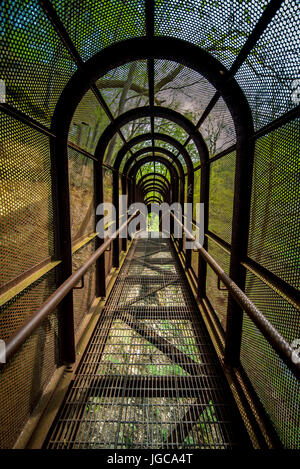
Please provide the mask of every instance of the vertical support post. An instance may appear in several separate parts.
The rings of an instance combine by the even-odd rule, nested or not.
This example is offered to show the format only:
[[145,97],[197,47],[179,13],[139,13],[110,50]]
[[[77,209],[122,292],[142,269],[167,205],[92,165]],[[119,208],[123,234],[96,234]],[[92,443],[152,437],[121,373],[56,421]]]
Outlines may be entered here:
[[[68,161],[68,151],[62,140],[57,138],[52,140],[52,137],[50,141],[51,159],[52,193],[53,201],[54,219],[55,257],[61,260],[61,264],[58,266],[56,279],[58,285],[62,284],[72,273],[72,251],[71,228]],[[58,307],[59,349],[59,361],[63,364],[70,364],[74,363],[76,359],[75,348],[74,325],[73,296],[72,290],[63,300]]]
[[[246,274],[246,270],[241,264],[247,255],[250,217],[252,180],[254,153],[254,141],[247,138],[253,134],[253,122],[249,120],[244,123],[244,133],[237,139],[235,185],[233,215],[231,249],[230,276],[235,283],[243,290],[245,290]],[[243,310],[229,294],[227,313],[226,336],[224,361],[227,366],[238,366],[240,362],[240,353],[242,333]],[[247,108],[244,115],[246,116],[250,112]]]

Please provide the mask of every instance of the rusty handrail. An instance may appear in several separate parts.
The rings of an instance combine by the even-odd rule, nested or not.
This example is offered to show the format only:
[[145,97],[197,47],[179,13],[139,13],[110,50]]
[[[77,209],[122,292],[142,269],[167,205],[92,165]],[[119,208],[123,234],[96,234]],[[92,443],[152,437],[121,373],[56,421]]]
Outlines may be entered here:
[[[6,362],[18,351],[23,344],[32,334],[47,316],[53,312],[57,306],[64,298],[75,286],[81,279],[88,270],[98,259],[102,255],[113,240],[118,237],[119,233],[129,224],[131,220],[137,216],[139,210],[136,210],[127,221],[126,221],[114,232],[112,236],[105,241],[77,271],[70,276],[54,291],[42,305],[13,335],[8,341],[5,348]],[[3,362],[0,366],[6,365]]]
[[248,297],[228,275],[224,271],[211,255],[210,255],[187,229],[177,217],[170,211],[172,216],[183,229],[185,233],[190,240],[195,241],[195,247],[204,259],[210,266],[226,286],[231,295],[244,310],[266,339],[275,351],[293,373],[298,377],[300,376],[300,360],[294,361],[293,362],[292,357],[295,352],[291,346],[278,331]]

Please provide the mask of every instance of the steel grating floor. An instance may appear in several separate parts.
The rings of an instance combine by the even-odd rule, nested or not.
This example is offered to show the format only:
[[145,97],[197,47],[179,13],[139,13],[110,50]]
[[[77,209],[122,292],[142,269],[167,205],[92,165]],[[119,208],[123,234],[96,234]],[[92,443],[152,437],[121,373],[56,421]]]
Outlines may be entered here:
[[229,448],[248,445],[247,437],[210,339],[193,298],[184,274],[169,239],[159,238],[137,239],[131,247],[87,348],[68,391],[64,402],[46,440],[45,448],[107,448],[111,449],[166,448]]

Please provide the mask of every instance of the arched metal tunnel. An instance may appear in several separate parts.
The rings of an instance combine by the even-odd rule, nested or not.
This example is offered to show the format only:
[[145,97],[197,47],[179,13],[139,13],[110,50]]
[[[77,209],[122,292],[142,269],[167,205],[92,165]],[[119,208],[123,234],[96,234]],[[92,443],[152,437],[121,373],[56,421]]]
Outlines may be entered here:
[[[1,125],[1,241],[0,332],[2,359],[0,374],[0,446],[4,448],[90,448],[139,449],[298,448],[299,418],[297,391],[299,372],[299,281],[297,244],[299,239],[299,192],[297,188],[299,149],[299,58],[297,54],[299,6],[297,0],[205,1],[146,0],[114,1],[9,0],[1,9]],[[168,233],[149,231],[144,238],[126,233],[142,203],[152,214],[161,204],[178,205],[183,212],[171,217]],[[102,204],[113,204],[116,220],[106,219],[112,235],[101,239],[98,229]],[[204,240],[188,245],[201,228]],[[192,207],[189,225],[183,208]],[[197,218],[199,203],[203,214],[201,227]],[[120,195],[126,196],[126,206],[120,206]],[[176,237],[175,226],[179,227],[182,237]]]

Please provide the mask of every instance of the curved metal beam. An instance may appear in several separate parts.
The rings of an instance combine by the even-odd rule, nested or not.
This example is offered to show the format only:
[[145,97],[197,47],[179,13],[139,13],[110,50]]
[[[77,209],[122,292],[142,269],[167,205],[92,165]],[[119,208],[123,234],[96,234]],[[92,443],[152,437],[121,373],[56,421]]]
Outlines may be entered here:
[[179,178],[179,176],[176,172],[175,168],[170,161],[166,159],[162,156],[158,156],[148,155],[135,162],[133,166],[131,166],[131,167],[125,175],[128,174],[128,177],[135,179],[137,171],[138,171],[140,167],[149,162],[156,162],[156,161],[164,165],[169,171],[173,179]]
[[[120,166],[122,161],[128,151],[134,146],[144,141],[152,140],[152,133],[144,133],[146,134],[141,134],[133,138],[121,147],[117,154],[113,167],[117,170]],[[163,133],[158,132],[154,132],[153,136],[155,140],[160,140],[165,142],[172,146],[182,155],[184,159],[191,159],[188,151],[185,146],[173,137]]]
[[156,153],[162,153],[160,154],[165,155],[168,157],[173,161],[181,179],[183,178],[184,180],[184,170],[182,164],[179,159],[168,150],[163,148],[164,147],[145,147],[137,151],[136,153],[135,153],[127,160],[123,169],[123,173],[125,177],[130,170],[130,166],[135,162],[136,158],[137,158],[143,154],[149,152]]
[[144,200],[145,205],[149,206],[148,205],[153,201],[154,202],[158,202],[159,204],[163,202],[164,201],[156,197],[151,197],[149,198]]
[[156,173],[152,172],[154,173],[149,173],[142,176],[140,180],[138,181],[138,185],[139,184],[145,179],[148,177],[153,176],[151,175],[156,175],[158,177],[162,178],[165,182],[167,184],[170,186],[171,183],[170,182],[165,175],[158,173]]
[[166,152],[167,151],[159,151],[162,150],[157,147],[145,147],[132,155],[127,161],[124,167],[124,172],[121,174],[126,175],[129,171],[131,166],[138,161],[139,161],[140,157],[146,153],[150,156],[154,154],[154,155],[163,157],[172,164],[174,164],[174,168],[175,168],[178,174],[179,174],[179,165],[180,165],[183,173],[184,175],[183,168],[183,167],[180,161],[176,159],[177,158],[173,155],[172,159]]
[[[170,162],[170,161],[160,156],[155,156],[149,155],[139,160],[132,166],[128,172],[128,178],[133,179],[134,182],[135,180],[137,171],[138,171],[140,167],[149,162],[153,162],[157,161],[166,166],[166,167],[169,171],[171,175],[171,179],[173,179],[174,183],[179,177],[176,172],[174,167]],[[133,201],[133,194],[131,194],[130,201],[131,204]],[[125,172],[125,178],[126,176],[127,172],[126,174]]]
[[165,198],[165,194],[164,191],[163,191],[159,188],[153,188],[149,187],[148,189],[143,192],[144,199],[148,193],[152,192],[156,192],[160,194],[163,198]]
[[149,188],[147,187],[151,185],[153,186],[154,184],[159,187],[166,192],[170,191],[170,186],[166,186],[163,182],[156,178],[152,178],[154,179],[149,179],[143,184],[136,186],[141,190],[143,190]]
[[[174,189],[173,194],[175,194],[175,199],[179,200],[183,207],[184,202],[184,198],[185,190],[184,191],[185,180],[183,168],[181,163],[169,150],[162,148],[160,149],[158,146],[157,150],[165,154],[174,162],[178,169],[179,175],[181,181],[180,190],[180,194],[177,194],[178,190],[178,184],[177,180],[174,184]],[[134,154],[126,163],[123,169],[123,182],[125,188],[125,179],[130,180],[132,173],[130,166],[135,159]],[[171,168],[175,168],[169,161],[164,159],[162,162],[163,157],[159,157],[161,162],[167,166],[171,174]],[[188,172],[188,181],[189,187],[193,187],[193,173]],[[142,160],[146,162],[151,161],[155,161],[152,156],[147,157],[147,159],[138,160],[135,164]],[[131,189],[130,199],[130,203],[134,202],[133,201],[133,195]],[[141,153],[147,150],[145,148],[140,150]],[[172,179],[176,180],[175,179],[174,174]],[[192,196],[193,192],[192,190],[190,196]],[[168,163],[168,165],[166,165],[166,160]],[[135,182],[135,176],[133,180]],[[174,198],[171,196],[172,200]]]
[[[142,37],[125,40],[112,45],[100,51],[88,60],[74,73],[62,93],[56,107],[53,122],[56,127],[59,119],[62,125],[60,135],[67,134],[74,113],[83,96],[93,83],[112,69],[136,60],[144,60],[150,57],[178,62],[194,70],[202,75],[219,91],[235,120],[242,117],[241,107],[245,101],[245,97],[234,78],[227,80],[227,69],[215,58],[207,52],[197,46],[182,40],[168,37],[159,36],[151,38]],[[245,116],[241,121],[248,129],[249,123],[243,122],[250,116]],[[234,98],[242,97],[242,102]]]
[[[62,183],[68,181],[68,156],[67,145],[68,133],[75,110],[83,96],[96,81],[112,69],[136,60],[145,60],[149,58],[175,61],[184,65],[203,75],[215,88],[223,99],[229,110],[235,126],[236,136],[236,169],[231,246],[230,278],[243,290],[245,286],[246,271],[242,263],[247,255],[248,236],[250,215],[252,177],[253,170],[254,144],[252,138],[254,131],[252,115],[247,99],[235,79],[219,61],[207,52],[195,45],[179,39],[159,36],[142,37],[121,41],[102,50],[89,59],[75,72],[62,92],[56,105],[51,124],[51,131],[56,137],[52,143],[51,150],[52,161],[57,174],[61,173]],[[232,365],[238,365],[243,311],[229,296],[227,319],[225,360]],[[201,175],[201,188],[200,201],[205,203],[205,223],[204,230],[207,231],[208,223],[209,174],[208,165],[204,165]],[[199,297],[205,296],[205,290],[206,266],[205,262],[199,262]],[[94,200],[96,205],[103,202],[103,185],[102,180],[96,187]],[[95,172],[100,180],[102,176],[102,165],[95,165]],[[66,194],[59,194],[58,207],[64,206]],[[62,264],[69,263],[67,258]]]
[[[192,138],[198,151],[200,161],[204,162],[206,159],[205,155],[207,148],[203,138],[194,124],[178,112],[171,109],[158,106],[154,106],[153,108],[149,108],[149,106],[143,106],[127,111],[116,118],[103,132],[98,141],[95,151],[95,155],[102,163],[106,149],[111,139],[119,129],[128,123],[140,118],[150,116],[164,118],[175,123],[184,129],[188,134],[192,134]],[[186,162],[187,166],[194,166],[189,156],[189,161]]]
[[170,190],[171,189],[162,184],[158,183],[158,180],[154,179],[152,180],[151,180],[145,184],[144,184],[139,187],[141,191],[145,191],[146,190],[150,187],[157,187],[164,191],[165,194],[169,192]]
[[168,191],[170,190],[170,186],[165,185],[163,181],[158,179],[158,178],[155,177],[147,180],[142,183],[143,184],[137,185],[138,188],[142,190],[148,186],[148,185],[153,184],[151,185],[155,184],[161,187],[163,190]]

